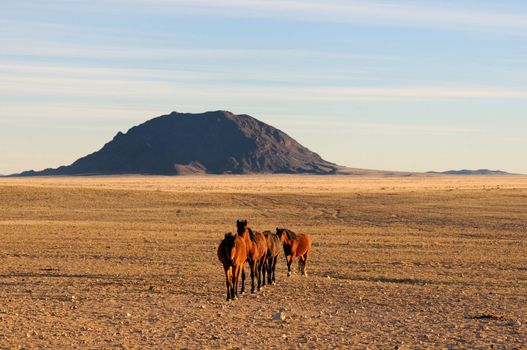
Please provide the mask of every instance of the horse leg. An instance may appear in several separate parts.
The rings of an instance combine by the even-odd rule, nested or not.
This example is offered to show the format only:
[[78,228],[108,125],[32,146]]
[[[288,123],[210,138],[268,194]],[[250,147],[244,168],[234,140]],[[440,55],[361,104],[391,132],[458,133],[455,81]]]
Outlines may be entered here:
[[275,256],[272,261],[272,283],[273,285],[276,284],[275,279],[275,273],[276,267],[278,256]]
[[265,280],[264,282],[265,276],[265,274],[263,273],[265,262],[265,257],[259,261],[258,266],[258,291],[260,291],[261,287],[263,287],[265,284]]
[[272,267],[274,258],[272,257],[268,257],[267,262],[266,268],[267,276],[267,281],[270,286],[272,283]]
[[254,293],[255,291],[255,285],[254,281],[256,270],[256,263],[255,261],[251,261],[250,263],[251,275],[251,293]]
[[231,273],[231,278],[230,299],[233,300],[234,300],[235,291],[234,290],[235,280],[234,267],[230,267]]
[[257,262],[256,263],[256,268],[257,286],[257,290],[260,291],[261,287],[261,268],[262,264],[261,260]]
[[226,279],[227,295],[227,301],[229,301],[231,296],[231,290],[232,280],[231,269],[230,267],[226,269],[225,270]]
[[237,299],[238,289],[239,270],[239,268],[236,264],[234,267],[233,265],[233,295],[234,293],[233,299]]
[[292,273],[291,269],[291,265],[293,264],[295,256],[293,253],[290,257],[290,259],[288,263],[288,277],[290,277]]
[[268,262],[267,257],[264,257],[262,261],[262,265],[260,269],[261,270],[262,278],[262,287],[265,286],[265,273],[266,275],[267,266]]
[[234,299],[238,299],[238,284],[240,281],[240,276],[241,268],[244,266],[237,265],[235,266],[234,267]]
[[302,275],[306,277],[307,277],[307,273],[306,268],[308,253],[306,252],[303,256],[303,262]]
[[245,264],[244,262],[241,266],[241,272],[242,284],[240,294],[243,295],[244,293],[244,287],[246,275],[245,274]]

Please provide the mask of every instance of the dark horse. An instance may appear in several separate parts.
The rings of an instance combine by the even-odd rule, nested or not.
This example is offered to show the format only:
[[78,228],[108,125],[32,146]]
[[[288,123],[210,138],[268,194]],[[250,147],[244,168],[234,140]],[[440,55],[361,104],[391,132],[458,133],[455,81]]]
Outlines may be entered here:
[[283,245],[284,251],[286,258],[288,270],[288,276],[292,275],[291,274],[291,265],[295,257],[299,256],[299,262],[298,266],[303,276],[307,276],[306,267],[307,257],[309,252],[311,248],[311,240],[309,236],[304,234],[296,234],[290,230],[283,228],[276,228],[277,235],[280,239],[280,241]]
[[244,266],[247,256],[245,241],[240,237],[231,233],[227,233],[219,246],[217,251],[218,257],[224,268],[226,278],[227,294],[227,300],[233,299],[237,299],[239,278],[241,273],[242,279],[242,286],[243,286],[245,278]]
[[[257,275],[258,283],[258,290],[260,290],[261,284],[261,274],[267,251],[267,243],[265,237],[262,233],[254,231],[247,226],[247,220],[241,221],[237,220],[237,232],[240,237],[243,238],[246,245],[247,257],[251,271],[251,281],[252,285],[251,292],[255,291],[254,277]],[[244,290],[244,284],[242,281],[242,294]]]
[[263,269],[263,285],[265,285],[265,272],[267,272],[268,284],[275,284],[275,273],[276,265],[278,257],[280,250],[280,240],[276,234],[270,231],[264,231],[263,233],[266,238],[267,242],[267,253],[265,261],[265,265]]

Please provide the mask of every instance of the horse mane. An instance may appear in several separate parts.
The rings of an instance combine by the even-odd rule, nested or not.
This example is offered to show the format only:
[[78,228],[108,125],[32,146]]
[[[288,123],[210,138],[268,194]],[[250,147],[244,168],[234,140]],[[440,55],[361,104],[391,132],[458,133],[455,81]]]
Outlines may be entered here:
[[247,227],[249,233],[250,239],[254,242],[256,242],[256,238],[252,229]]
[[271,236],[272,232],[268,230],[264,231],[261,233],[267,238],[270,234]]
[[292,240],[296,240],[298,239],[298,235],[292,231],[288,229],[284,229],[285,233],[286,232],[288,239]]

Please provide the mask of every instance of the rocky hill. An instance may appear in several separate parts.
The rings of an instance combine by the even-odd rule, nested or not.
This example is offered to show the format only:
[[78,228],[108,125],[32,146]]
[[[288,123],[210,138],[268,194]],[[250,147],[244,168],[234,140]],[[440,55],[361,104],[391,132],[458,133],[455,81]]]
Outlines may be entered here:
[[17,176],[76,175],[152,174],[163,175],[194,174],[225,174],[284,173],[335,174],[341,167],[325,160],[299,143],[283,132],[248,115],[238,115],[225,111],[216,111],[198,114],[179,113],[175,112],[149,120],[140,125],[133,127],[125,133],[119,133],[98,151],[81,158],[70,165],[52,169],[23,172]]

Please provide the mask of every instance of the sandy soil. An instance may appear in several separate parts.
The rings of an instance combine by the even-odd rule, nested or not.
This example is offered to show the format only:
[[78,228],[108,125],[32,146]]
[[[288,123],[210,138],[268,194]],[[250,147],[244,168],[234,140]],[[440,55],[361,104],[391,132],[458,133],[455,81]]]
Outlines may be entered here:
[[[0,349],[75,348],[79,349],[218,348],[323,348],[418,349],[427,348],[527,349],[527,177],[452,177],[362,178],[339,176],[207,176],[203,177],[127,177],[0,179]],[[279,260],[276,286],[266,286],[261,292],[246,295],[233,302],[226,302],[223,270],[216,256],[216,248],[224,233],[234,230],[236,219],[248,219],[251,227],[262,230],[283,226],[311,235],[314,241],[306,279],[297,274],[287,279],[283,254]],[[275,313],[282,312],[286,319],[275,319]]]

